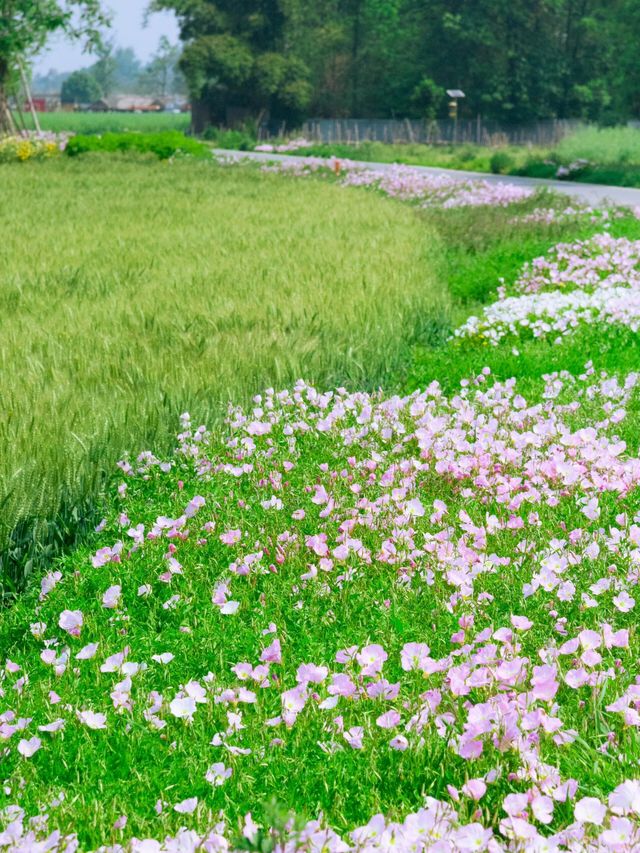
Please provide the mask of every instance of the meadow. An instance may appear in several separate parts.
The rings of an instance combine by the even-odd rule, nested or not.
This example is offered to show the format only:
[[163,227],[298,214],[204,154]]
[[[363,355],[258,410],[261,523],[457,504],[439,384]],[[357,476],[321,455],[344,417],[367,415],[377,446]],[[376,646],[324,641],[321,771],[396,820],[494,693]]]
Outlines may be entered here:
[[228,401],[245,401],[268,384],[286,385],[302,374],[324,384],[376,385],[406,357],[439,295],[429,259],[440,252],[439,236],[398,204],[392,215],[384,200],[341,193],[335,186],[310,184],[292,190],[275,176],[229,170],[209,162],[158,163],[155,158],[130,160],[87,155],[81,161],[66,157],[40,163],[1,165],[0,241],[0,397],[3,403],[0,419],[0,506],[1,587],[10,588],[56,547],[75,538],[106,476],[121,453],[147,444],[167,449],[178,414],[186,407],[211,424],[224,415]]
[[101,466],[122,458],[107,485],[96,530],[35,576],[0,620],[3,786],[0,792],[0,845],[9,850],[253,851],[267,853],[350,851],[634,851],[640,846],[640,702],[636,619],[640,524],[640,222],[630,211],[582,208],[551,195],[473,182],[456,186],[403,168],[381,175],[333,163],[228,166],[89,155],[4,169],[16,189],[42,182],[66,196],[65,219],[39,219],[26,270],[25,218],[11,234],[24,259],[12,272],[14,307],[27,295],[12,347],[24,408],[10,442],[23,448],[53,447],[47,400],[61,387],[59,430],[113,416],[112,431],[97,436]]

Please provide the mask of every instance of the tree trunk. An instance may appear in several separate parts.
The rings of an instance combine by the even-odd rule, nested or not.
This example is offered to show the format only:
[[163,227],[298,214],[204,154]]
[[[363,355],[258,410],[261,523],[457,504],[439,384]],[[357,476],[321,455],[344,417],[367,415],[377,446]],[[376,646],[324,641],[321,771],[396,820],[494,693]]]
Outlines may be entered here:
[[11,112],[9,108],[8,95],[9,68],[5,59],[0,58],[0,135],[15,133],[15,126]]

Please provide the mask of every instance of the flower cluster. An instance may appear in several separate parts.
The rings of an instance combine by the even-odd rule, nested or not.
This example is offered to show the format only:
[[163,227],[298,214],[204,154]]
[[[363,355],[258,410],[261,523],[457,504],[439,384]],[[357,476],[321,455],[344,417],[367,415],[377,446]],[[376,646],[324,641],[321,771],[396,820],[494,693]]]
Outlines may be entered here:
[[303,137],[290,140],[285,143],[274,144],[268,143],[263,143],[255,146],[254,151],[272,153],[286,153],[296,151],[303,148],[311,147],[314,144]]
[[57,156],[64,150],[67,139],[66,135],[43,133],[39,134],[33,133],[25,133],[20,135],[4,137],[0,137],[0,162],[23,162],[36,159],[45,159]]
[[514,224],[522,224],[539,223],[549,225],[556,225],[574,222],[586,222],[601,225],[605,228],[609,228],[611,219],[618,219],[624,216],[624,211],[618,208],[597,207],[575,203],[562,208],[536,208],[531,213],[516,217],[512,220]]
[[618,324],[636,331],[640,328],[640,241],[613,237],[606,232],[586,240],[568,244],[558,244],[549,253],[526,264],[510,289],[503,282],[498,291],[498,300],[484,308],[482,317],[472,316],[454,332],[454,338],[476,337],[494,346],[507,336],[526,333],[536,338],[551,336],[562,337],[584,324]]
[[[640,787],[633,743],[640,724],[639,647],[634,614],[640,579],[640,460],[617,434],[629,408],[637,404],[638,376],[621,380],[586,369],[579,378],[562,372],[548,375],[541,402],[527,402],[514,381],[493,382],[487,368],[448,398],[437,383],[406,397],[318,391],[302,382],[282,393],[269,390],[248,409],[232,408],[225,431],[209,432],[183,416],[177,452],[166,461],[147,453],[119,464],[124,475],[113,514],[99,526],[102,546],[44,578],[0,670],[0,741],[3,745],[4,779],[0,850],[74,850],[73,823],[64,805],[36,804],[30,792],[38,772],[73,761],[65,792],[67,800],[102,790],[101,757],[133,751],[164,764],[163,779],[145,778],[137,805],[135,776],[128,781],[129,811],[118,816],[112,830],[123,834],[135,819],[147,835],[120,835],[129,850],[237,850],[236,831],[211,811],[255,790],[256,778],[272,779],[273,794],[292,776],[305,785],[319,773],[330,803],[349,795],[343,786],[355,773],[412,780],[409,809],[387,786],[383,808],[404,809],[399,822],[369,814],[340,834],[329,828],[337,815],[283,828],[273,849],[281,851],[638,850],[640,826]],[[244,840],[259,850],[264,829],[248,814],[241,829]],[[607,764],[606,781],[600,777],[598,758]]]
[[334,158],[308,157],[266,165],[263,170],[302,176],[320,173],[340,175],[342,186],[354,186],[375,188],[389,197],[418,203],[425,207],[441,207],[445,209],[468,206],[506,206],[529,199],[535,191],[529,187],[501,182],[494,182],[480,179],[470,180],[443,174],[432,174],[407,166],[394,166],[384,170],[370,169],[352,161]]

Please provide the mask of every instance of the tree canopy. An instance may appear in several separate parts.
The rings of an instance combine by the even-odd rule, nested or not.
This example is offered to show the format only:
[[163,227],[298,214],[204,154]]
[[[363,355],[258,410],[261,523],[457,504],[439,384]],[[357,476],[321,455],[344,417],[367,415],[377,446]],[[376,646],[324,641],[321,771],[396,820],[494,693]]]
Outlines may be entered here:
[[64,81],[61,88],[61,102],[68,104],[88,104],[97,101],[102,95],[102,91],[95,77],[88,70],[79,70],[71,73]]
[[298,115],[373,117],[424,117],[447,115],[446,88],[461,88],[467,95],[461,106],[463,115],[516,123],[543,118],[576,117],[606,122],[625,119],[640,110],[640,63],[636,55],[640,32],[640,2],[634,0],[413,0],[153,0],[155,9],[173,9],[179,20],[184,47],[181,63],[192,97],[207,120],[222,123],[235,115],[269,115],[275,119]]
[[108,24],[108,18],[101,9],[99,0],[0,0],[0,131],[10,123],[10,116],[7,105],[7,90],[13,74],[21,61],[29,58],[43,48],[48,37],[53,33],[62,32],[73,38],[84,38],[89,46],[99,44],[99,29]]

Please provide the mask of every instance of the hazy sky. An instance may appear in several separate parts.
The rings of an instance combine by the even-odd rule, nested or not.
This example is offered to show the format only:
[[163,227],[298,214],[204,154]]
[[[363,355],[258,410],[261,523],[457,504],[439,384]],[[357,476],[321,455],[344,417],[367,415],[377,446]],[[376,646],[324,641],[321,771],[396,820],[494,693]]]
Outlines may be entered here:
[[[161,36],[166,35],[174,42],[178,40],[178,29],[173,13],[158,13],[150,16],[147,26],[143,28],[143,15],[150,0],[104,0],[103,5],[114,13],[110,34],[114,39],[117,46],[132,47],[141,60],[147,60],[155,50]],[[87,54],[83,54],[81,45],[61,38],[51,39],[48,47],[35,62],[35,72],[45,72],[51,68],[63,71],[73,70],[91,63],[92,59]]]

